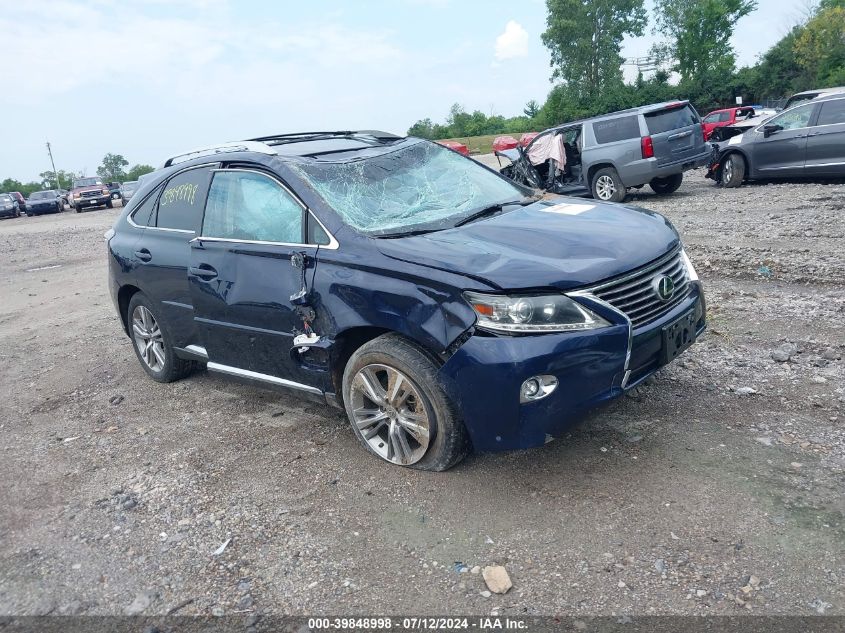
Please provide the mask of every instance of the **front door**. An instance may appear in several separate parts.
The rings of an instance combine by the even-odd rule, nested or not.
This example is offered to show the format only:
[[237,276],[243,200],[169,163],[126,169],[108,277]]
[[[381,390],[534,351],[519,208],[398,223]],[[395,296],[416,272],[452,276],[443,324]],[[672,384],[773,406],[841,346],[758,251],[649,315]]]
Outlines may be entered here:
[[841,177],[845,176],[845,97],[821,102],[819,115],[816,123],[809,131],[805,169],[807,176],[830,176]]
[[803,176],[809,128],[815,106],[814,104],[806,104],[783,113],[767,121],[765,127],[775,127],[767,138],[764,132],[764,126],[760,126],[753,132],[748,132],[755,135],[751,151],[751,166],[754,177],[796,177]]
[[209,368],[257,379],[278,378],[298,383],[309,378],[291,354],[294,336],[303,331],[303,322],[290,300],[302,289],[302,269],[291,266],[291,256],[295,253],[304,253],[306,282],[312,278],[316,248],[304,245],[303,227],[305,208],[276,177],[260,171],[245,169],[223,169],[213,174],[200,235],[191,242],[189,276],[195,321],[209,358]]

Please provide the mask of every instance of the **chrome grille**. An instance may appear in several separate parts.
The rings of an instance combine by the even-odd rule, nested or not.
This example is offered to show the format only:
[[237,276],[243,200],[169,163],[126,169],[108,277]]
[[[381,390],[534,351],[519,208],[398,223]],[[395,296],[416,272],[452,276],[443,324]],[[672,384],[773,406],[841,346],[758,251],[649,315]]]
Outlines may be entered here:
[[[657,262],[616,280],[612,280],[590,290],[591,293],[626,314],[635,328],[659,318],[681,302],[691,292],[687,270],[679,250]],[[674,291],[670,299],[665,301],[659,298],[654,288],[654,280],[665,275],[670,276],[674,283]]]
[[83,191],[81,194],[82,197],[94,197],[98,196],[102,194],[102,190],[93,190],[89,191]]

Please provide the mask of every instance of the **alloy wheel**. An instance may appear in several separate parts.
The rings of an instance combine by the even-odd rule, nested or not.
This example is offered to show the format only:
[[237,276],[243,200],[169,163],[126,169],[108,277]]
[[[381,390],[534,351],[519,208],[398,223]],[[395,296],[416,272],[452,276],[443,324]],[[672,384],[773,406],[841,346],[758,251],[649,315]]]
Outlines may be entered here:
[[353,422],[358,432],[376,454],[393,464],[406,465],[414,464],[422,458],[428,449],[432,428],[426,409],[417,387],[410,378],[395,368],[380,364],[370,364],[360,369],[351,380],[350,394]]
[[596,182],[596,189],[599,199],[604,200],[608,200],[612,198],[616,191],[616,188],[613,179],[607,175],[601,175]]
[[156,320],[149,309],[142,305],[137,305],[133,311],[132,322],[133,338],[140,356],[146,365],[154,372],[159,372],[163,370],[165,365],[165,353],[162,332]]
[[733,175],[733,160],[729,158],[725,163],[723,167],[723,181],[728,182],[732,181]]

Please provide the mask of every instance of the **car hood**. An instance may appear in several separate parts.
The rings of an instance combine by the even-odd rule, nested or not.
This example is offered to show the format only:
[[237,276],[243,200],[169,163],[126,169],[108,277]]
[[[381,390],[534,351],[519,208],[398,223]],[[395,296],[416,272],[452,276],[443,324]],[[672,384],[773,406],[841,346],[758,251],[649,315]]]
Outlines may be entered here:
[[662,215],[646,210],[618,204],[599,203],[591,200],[557,198],[549,199],[452,229],[414,236],[376,240],[381,254],[395,259],[465,275],[503,290],[553,288],[568,290],[610,278],[647,264],[679,245],[680,239],[675,229]]

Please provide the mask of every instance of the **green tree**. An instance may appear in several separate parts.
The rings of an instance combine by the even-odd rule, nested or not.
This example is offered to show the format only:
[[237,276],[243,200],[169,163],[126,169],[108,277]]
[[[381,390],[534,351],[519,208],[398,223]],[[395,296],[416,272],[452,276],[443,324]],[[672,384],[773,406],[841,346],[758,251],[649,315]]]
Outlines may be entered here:
[[415,122],[408,130],[407,135],[428,139],[434,139],[434,125],[429,117]]
[[137,181],[141,176],[155,171],[154,167],[146,164],[136,164],[130,168],[121,182],[130,181]]
[[123,168],[129,165],[128,161],[121,155],[109,153],[107,153],[104,158],[101,166],[97,168],[97,175],[107,181],[122,181],[126,179],[126,173]]
[[804,69],[813,75],[816,86],[840,85],[845,83],[845,6],[832,6],[834,2],[829,2],[830,6],[822,5],[821,10],[808,22],[795,40],[794,50],[797,61]]
[[621,44],[625,36],[641,36],[646,24],[646,13],[642,0],[546,0],[548,12],[546,30],[542,35],[542,41],[551,50],[551,62],[554,69],[552,78],[562,80],[576,98],[595,99],[609,89],[618,88],[622,83],[622,70]]
[[540,110],[540,106],[536,100],[530,100],[526,105],[523,111],[524,115],[530,119],[535,117],[539,114]]
[[660,45],[652,51],[660,57],[669,57],[675,61],[675,68],[685,82],[707,81],[732,75],[735,63],[735,53],[730,43],[730,39],[737,21],[754,10],[757,4],[756,0],[655,0],[656,31],[663,34],[668,40],[664,45]]
[[[54,190],[57,186],[57,181],[56,174],[50,169],[39,174],[39,178],[41,179],[41,186],[47,189],[53,188]],[[71,189],[72,181],[76,178],[76,174],[62,170],[58,170],[58,176],[59,188],[66,189]]]

